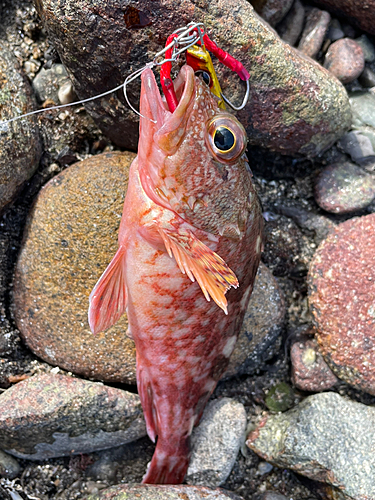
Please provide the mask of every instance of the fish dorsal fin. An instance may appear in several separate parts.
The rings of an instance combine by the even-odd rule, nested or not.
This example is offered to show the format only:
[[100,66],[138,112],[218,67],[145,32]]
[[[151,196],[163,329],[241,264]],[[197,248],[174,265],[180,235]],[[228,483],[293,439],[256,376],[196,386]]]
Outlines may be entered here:
[[105,330],[114,325],[120,318],[125,311],[126,305],[125,260],[125,250],[123,246],[120,246],[114,257],[100,278],[90,295],[90,303],[88,315],[89,323],[91,329],[94,334]]
[[158,230],[162,238],[168,253],[171,257],[173,255],[182,273],[186,274],[193,282],[197,280],[207,301],[210,301],[210,296],[221,309],[227,314],[227,302],[225,295],[228,289],[232,287],[237,288],[239,284],[236,276],[223,259],[195,236],[192,231],[186,230],[170,229],[159,225]]

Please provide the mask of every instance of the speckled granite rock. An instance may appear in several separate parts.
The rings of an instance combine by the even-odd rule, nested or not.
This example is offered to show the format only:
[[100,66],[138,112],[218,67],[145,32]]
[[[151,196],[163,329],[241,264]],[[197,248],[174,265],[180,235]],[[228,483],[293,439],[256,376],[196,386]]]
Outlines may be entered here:
[[[28,118],[0,126],[0,212],[14,197],[24,182],[30,178],[37,169],[41,153],[41,145],[39,133],[35,118]],[[15,117],[33,110],[33,103],[30,85],[20,72],[18,61],[11,53],[6,43],[2,41],[0,48],[0,121]]]
[[315,200],[321,208],[329,212],[339,214],[343,214],[357,211],[369,205],[375,197],[375,176],[367,172],[362,168],[350,162],[344,162],[330,165],[323,170],[318,176],[315,183]]
[[185,481],[189,484],[201,485],[213,487],[222,485],[228,477],[233,467],[244,438],[247,422],[245,407],[240,403],[228,398],[210,401],[205,409],[199,426],[194,429],[191,440],[192,453]]
[[14,308],[17,324],[26,343],[38,356],[50,363],[86,377],[115,382],[135,383],[135,343],[126,336],[127,320],[125,315],[113,328],[94,336],[90,331],[87,319],[88,297],[97,280],[117,249],[117,233],[122,213],[122,207],[127,185],[128,169],[134,154],[117,152],[99,155],[73,165],[51,180],[40,192],[27,223],[24,243],[18,259],[14,287]]
[[229,491],[220,489],[212,489],[202,486],[190,486],[180,485],[176,486],[170,485],[132,485],[122,484],[103,490],[95,495],[90,495],[86,500],[139,500],[140,498],[143,500],[241,500],[241,497]]
[[[104,4],[98,0],[69,0],[63,3],[56,0],[41,0],[37,5],[39,13],[44,22],[49,35],[71,77],[78,95],[83,99],[122,83],[128,74],[151,60],[153,55],[162,48],[167,35],[194,18],[204,22],[218,45],[240,59],[250,71],[250,99],[245,109],[237,114],[247,131],[250,142],[286,154],[315,156],[333,144],[350,126],[350,110],[345,89],[318,64],[308,59],[280,40],[276,33],[257,16],[247,0],[215,0],[198,4],[192,0],[170,0],[157,4],[151,0],[143,1],[140,9],[124,5],[118,0],[111,0]],[[135,150],[138,134],[137,117],[117,97],[113,95],[87,104],[87,108],[101,128],[116,144]],[[234,102],[243,102],[244,87],[232,72],[219,65],[219,76],[224,93]],[[128,92],[135,106],[139,98],[139,80],[129,86]]]
[[370,33],[375,34],[375,0],[365,0],[361,1],[353,0],[319,0],[316,2],[335,13],[346,17],[350,22],[355,24],[361,29]]
[[375,307],[374,303],[375,291],[374,271],[375,267],[375,213],[363,217],[351,219],[337,226],[333,232],[320,245],[311,263],[308,280],[309,284],[309,303],[317,329],[316,335],[322,354],[334,373],[348,383],[371,394],[375,394]]
[[373,445],[375,437],[375,409],[346,399],[335,393],[330,392],[310,396],[292,410],[282,414],[265,416],[254,431],[249,434],[246,444],[264,459],[280,467],[286,467],[317,481],[324,482],[331,486],[326,492],[329,498],[353,500],[375,499],[375,456],[373,452]]
[[15,385],[0,395],[0,447],[9,453],[18,457],[36,460],[67,455],[74,453],[86,453],[115,446],[135,440],[147,434],[139,396],[101,384],[87,381],[63,375],[43,374],[29,378]]
[[240,374],[250,374],[252,373],[275,354],[275,351],[278,347],[277,341],[280,336],[284,324],[286,309],[283,294],[276,280],[269,269],[264,264],[260,263],[257,273],[252,294],[237,343],[231,356],[229,365],[223,377],[224,378]]
[[362,48],[354,40],[347,38],[342,38],[331,44],[326,54],[324,62],[324,67],[337,77],[342,83],[348,83],[356,79],[362,72],[365,66],[364,54]]

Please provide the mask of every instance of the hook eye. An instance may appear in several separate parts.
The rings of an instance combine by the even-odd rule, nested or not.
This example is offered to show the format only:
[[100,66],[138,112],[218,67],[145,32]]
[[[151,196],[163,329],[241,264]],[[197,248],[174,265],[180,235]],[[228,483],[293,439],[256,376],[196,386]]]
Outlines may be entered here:
[[225,103],[229,105],[233,110],[238,111],[243,109],[246,105],[248,101],[250,92],[250,85],[249,78],[246,82],[247,87],[245,97],[244,95],[244,99],[241,105],[237,107],[231,103],[229,99],[225,97],[225,96],[222,92],[221,95],[222,99],[226,102]]

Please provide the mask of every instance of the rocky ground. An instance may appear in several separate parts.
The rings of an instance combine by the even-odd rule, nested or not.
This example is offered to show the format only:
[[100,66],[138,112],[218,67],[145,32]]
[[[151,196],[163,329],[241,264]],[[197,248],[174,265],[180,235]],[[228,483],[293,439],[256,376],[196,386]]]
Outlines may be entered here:
[[[267,2],[252,2],[260,15],[275,27],[284,41],[299,48],[295,54],[240,1],[237,12],[243,27],[226,49],[242,55],[246,36],[252,41],[249,56],[252,87],[249,108],[239,114],[250,139],[248,154],[266,222],[263,261],[236,350],[223,380],[216,389],[201,426],[193,437],[193,457],[186,481],[193,489],[177,490],[178,498],[200,498],[212,494],[200,488],[222,486],[225,499],[233,492],[244,499],[292,499],[339,498],[375,498],[375,464],[372,454],[375,385],[374,324],[374,283],[375,175],[375,50],[374,46],[375,4],[366,13],[356,12],[343,0],[340,10],[349,17],[336,17],[333,0],[314,5],[291,0],[267,11]],[[135,358],[133,341],[125,337],[126,318],[104,335],[91,336],[86,320],[87,296],[114,251],[128,169],[137,143],[137,122],[117,94],[88,108],[96,123],[82,106],[54,110],[15,124],[11,130],[0,124],[0,198],[0,449],[0,499],[57,499],[112,498],[111,493],[99,493],[111,485],[140,483],[155,447],[146,436],[135,385]],[[91,32],[81,34],[83,42],[66,42],[79,26],[81,3],[67,21],[53,2],[36,2],[44,23],[28,0],[9,0],[0,4],[0,119],[5,120],[40,106],[70,102],[76,99],[71,81],[82,99],[120,83],[136,62],[144,62],[160,43],[153,30],[168,32],[169,24],[146,3],[122,14],[131,42],[103,63],[105,53],[114,41],[110,32],[103,43],[109,45],[83,57],[83,45],[90,46]],[[218,9],[233,8],[232,3],[211,2],[205,21],[221,41],[227,37],[223,20],[213,23]],[[232,76],[220,71],[225,92],[236,99],[242,88]],[[144,498],[169,498],[170,490],[142,492]],[[99,8],[101,20],[121,24]],[[126,493],[130,499],[140,494],[136,487]],[[179,2],[173,7],[178,18],[181,7]],[[250,37],[247,22],[258,37]],[[101,451],[109,443],[122,445]],[[117,75],[110,64],[122,66]],[[136,102],[136,85],[130,96]],[[49,6],[53,15],[44,15]]]

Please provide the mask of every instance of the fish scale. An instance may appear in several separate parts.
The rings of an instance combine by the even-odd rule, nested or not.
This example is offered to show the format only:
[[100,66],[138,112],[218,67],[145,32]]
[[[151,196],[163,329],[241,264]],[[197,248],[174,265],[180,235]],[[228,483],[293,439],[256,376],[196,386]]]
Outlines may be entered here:
[[[129,181],[119,233],[119,249],[90,296],[89,322],[93,332],[108,328],[126,311],[137,354],[137,383],[150,438],[157,441],[155,452],[143,483],[182,483],[188,466],[190,453],[189,442],[193,426],[198,423],[206,404],[227,366],[248,305],[260,257],[263,222],[259,202],[253,186],[245,154],[246,135],[238,121],[218,107],[218,101],[189,66],[183,66],[174,84],[178,105],[171,113],[161,98],[152,70],[143,71],[140,107],[141,117],[138,155],[130,168]],[[209,133],[211,121],[218,118],[233,131],[237,154],[216,151]]]

